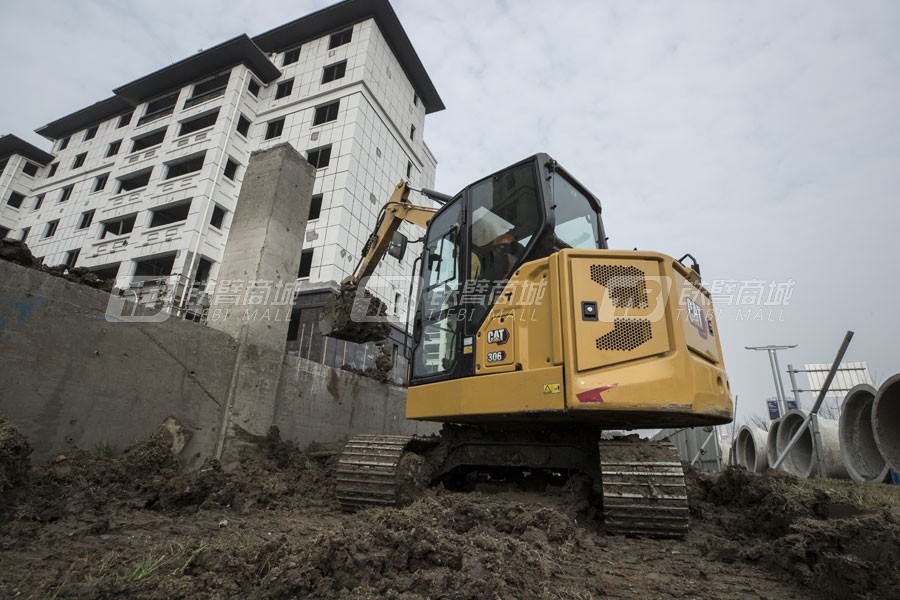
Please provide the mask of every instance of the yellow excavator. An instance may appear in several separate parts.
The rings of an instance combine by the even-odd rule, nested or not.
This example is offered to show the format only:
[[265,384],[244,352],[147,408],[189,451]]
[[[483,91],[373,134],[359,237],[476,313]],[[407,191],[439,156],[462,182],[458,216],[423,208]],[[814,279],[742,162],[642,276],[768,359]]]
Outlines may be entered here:
[[515,483],[533,488],[571,483],[575,478],[590,482],[590,495],[609,532],[675,538],[688,532],[688,507],[682,466],[673,445],[639,440],[633,435],[608,440],[610,430],[706,426],[731,422],[732,403],[711,296],[700,283],[699,266],[690,254],[678,260],[658,252],[609,250],[598,199],[547,154],[537,154],[476,182],[451,197],[426,190],[422,193],[442,204],[438,209],[412,205],[406,183],[399,184],[385,207],[355,273],[344,282],[341,299],[327,310],[320,325],[324,334],[354,341],[370,341],[385,332],[365,333],[382,326],[378,299],[359,291],[364,309],[351,316],[347,300],[386,253],[401,256],[407,241],[397,230],[403,221],[426,227],[413,322],[406,418],[444,423],[440,436],[356,436],[348,442],[339,460],[337,495],[346,510],[400,504],[407,495],[410,458],[418,455],[419,477],[455,489],[470,489],[486,482]]

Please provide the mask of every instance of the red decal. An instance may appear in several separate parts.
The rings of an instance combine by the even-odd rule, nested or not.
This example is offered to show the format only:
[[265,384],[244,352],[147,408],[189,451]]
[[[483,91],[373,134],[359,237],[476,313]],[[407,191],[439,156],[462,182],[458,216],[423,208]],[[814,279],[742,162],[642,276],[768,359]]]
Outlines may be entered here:
[[577,395],[578,400],[583,403],[602,403],[603,401],[601,393],[617,387],[618,383],[606,385],[583,392]]

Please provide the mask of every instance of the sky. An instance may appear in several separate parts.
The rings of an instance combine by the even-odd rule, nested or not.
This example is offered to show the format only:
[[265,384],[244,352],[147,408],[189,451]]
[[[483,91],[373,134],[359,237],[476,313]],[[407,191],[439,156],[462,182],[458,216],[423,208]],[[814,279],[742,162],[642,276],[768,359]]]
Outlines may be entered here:
[[[669,1],[393,0],[394,9],[448,108],[427,117],[424,138],[438,159],[437,188],[448,193],[536,152],[549,152],[601,200],[610,248],[657,250],[678,257],[689,251],[699,260],[703,277],[717,302],[719,331],[733,392],[739,396],[738,423],[763,412],[775,389],[766,354],[743,349],[754,344],[798,344],[780,355],[781,364],[830,363],[847,329],[856,332],[845,360],[867,361],[877,383],[900,371],[900,279],[898,275],[900,199],[900,3],[891,0]],[[5,90],[0,96],[0,133],[14,133],[46,149],[50,146],[33,129],[111,95],[112,89],[239,34],[255,35],[333,3],[315,0],[251,2],[176,1],[45,1],[5,0],[0,29],[0,72]]]

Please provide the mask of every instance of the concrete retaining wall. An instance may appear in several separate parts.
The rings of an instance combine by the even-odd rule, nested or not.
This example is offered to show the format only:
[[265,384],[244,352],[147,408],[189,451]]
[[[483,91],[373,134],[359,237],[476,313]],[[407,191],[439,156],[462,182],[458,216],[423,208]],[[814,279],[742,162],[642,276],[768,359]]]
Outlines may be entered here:
[[0,262],[0,415],[5,416],[27,436],[34,450],[32,459],[40,463],[59,451],[76,446],[89,451],[104,441],[121,450],[149,433],[167,417],[172,415],[194,432],[182,456],[190,466],[213,451],[234,363],[236,345],[230,336],[202,325],[173,319],[158,323],[107,322],[105,315],[110,294],[7,262]]
[[275,409],[275,423],[279,428],[283,437],[294,441],[302,446],[312,442],[334,442],[356,434],[426,434],[439,431],[440,425],[404,419],[406,394],[405,388],[381,384],[359,375],[325,366],[289,354],[285,359]]
[[[174,416],[194,432],[182,456],[187,468],[195,467],[214,452],[237,352],[236,342],[226,334],[206,326],[174,318],[158,323],[110,323],[104,318],[109,294],[0,260],[0,417],[5,417],[25,434],[34,448],[33,462],[44,462],[56,453],[76,446],[91,452],[103,441],[120,450],[153,431],[167,416]],[[311,442],[336,442],[358,433],[424,433],[436,430],[437,426],[404,419],[405,390],[286,354],[278,387],[274,420],[284,438],[304,446]]]

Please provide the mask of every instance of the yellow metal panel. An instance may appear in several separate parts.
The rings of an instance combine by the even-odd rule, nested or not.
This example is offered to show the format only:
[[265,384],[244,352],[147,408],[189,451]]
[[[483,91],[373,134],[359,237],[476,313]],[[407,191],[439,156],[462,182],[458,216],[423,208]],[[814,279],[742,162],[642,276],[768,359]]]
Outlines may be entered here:
[[535,411],[563,411],[565,394],[562,367],[553,367],[464,378],[449,381],[410,387],[408,391],[406,417],[412,419],[452,420],[452,418],[481,415],[511,414]]
[[[575,341],[575,366],[578,372],[664,353],[670,348],[665,319],[665,304],[668,297],[668,282],[660,274],[657,261],[651,260],[625,260],[591,256],[569,258],[572,291],[571,310],[573,316],[572,331]],[[592,303],[588,308],[592,310],[594,321],[582,314],[584,303]]]
[[495,314],[486,319],[476,337],[477,354],[476,373],[494,373],[506,371],[513,369],[515,365],[516,345],[514,338],[518,337],[517,331],[520,327],[516,321],[514,312]]
[[[552,313],[553,301],[551,296],[554,286],[551,279],[550,260],[546,258],[524,263],[512,276],[498,297],[496,303],[476,334],[476,374],[480,375],[514,370],[519,364],[521,369],[544,368],[553,364],[552,349],[554,327],[558,327],[559,318]],[[509,342],[504,342],[499,338],[504,330],[508,332]]]
[[673,299],[677,304],[674,313],[674,319],[684,334],[687,345],[695,351],[717,363],[721,363],[721,351],[718,339],[718,330],[715,320],[714,310],[708,292],[698,285],[691,282],[680,272],[674,270],[675,288],[678,293],[678,297]]

